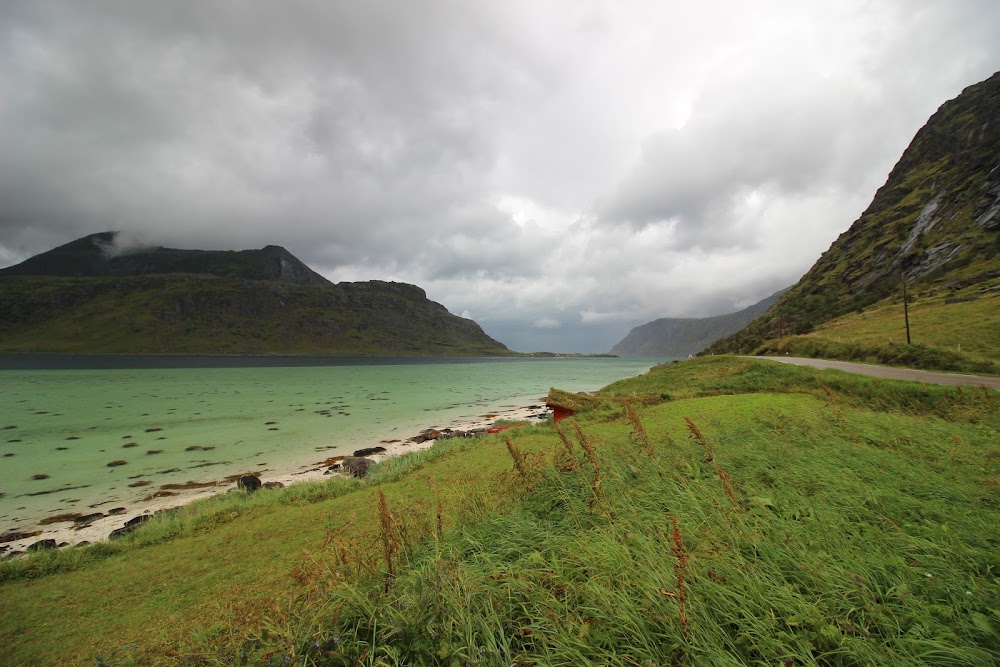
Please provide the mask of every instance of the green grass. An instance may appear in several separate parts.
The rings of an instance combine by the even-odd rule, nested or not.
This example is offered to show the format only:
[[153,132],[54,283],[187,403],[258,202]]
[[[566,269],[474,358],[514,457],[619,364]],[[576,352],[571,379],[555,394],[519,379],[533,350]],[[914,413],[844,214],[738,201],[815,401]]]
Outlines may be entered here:
[[[985,295],[958,293],[954,295],[939,293],[916,299],[908,305],[912,344],[938,350],[943,355],[949,355],[970,365],[975,364],[986,367],[1000,360],[1000,331],[995,324],[996,313],[1000,312],[1000,293]],[[906,344],[906,332],[902,300],[848,315],[823,324],[817,331],[802,337],[806,340],[837,344],[855,345],[869,349],[884,348]]]
[[809,333],[767,339],[757,338],[748,349],[748,353],[762,355],[787,353],[798,356],[866,362],[923,369],[994,375],[1000,374],[1000,329],[995,318],[1000,309],[1000,293],[981,293],[977,286],[955,291],[929,289],[910,299],[909,314],[912,344],[906,344],[906,331],[902,300],[891,298],[859,311],[825,322]]
[[[519,428],[482,440],[457,441],[381,465],[369,481],[219,500],[186,509],[192,515],[179,529],[151,524],[113,554],[96,555],[56,567],[3,564],[8,578],[0,587],[0,654],[7,664],[105,664],[490,665],[801,665],[994,665],[1000,660],[1000,414],[997,391],[885,381],[745,359],[711,357],[673,365],[607,387],[596,406],[561,424],[569,447],[550,426]],[[642,425],[645,439],[627,412],[626,400]],[[57,562],[44,553],[26,562]]]
[[766,341],[754,350],[755,354],[780,354],[876,363],[925,369],[996,375],[1000,373],[1000,330],[996,325],[996,313],[1000,311],[1000,293],[982,295],[972,289],[956,292],[931,292],[917,297],[909,306],[909,313],[912,344],[907,345],[904,314],[901,300],[889,300],[860,312],[850,314],[825,323],[812,333]]

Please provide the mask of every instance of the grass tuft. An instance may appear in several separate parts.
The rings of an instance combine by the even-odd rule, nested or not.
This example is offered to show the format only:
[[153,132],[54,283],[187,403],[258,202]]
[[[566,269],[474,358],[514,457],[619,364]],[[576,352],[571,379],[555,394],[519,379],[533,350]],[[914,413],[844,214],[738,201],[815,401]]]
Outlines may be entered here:
[[683,631],[686,632],[688,628],[688,620],[686,610],[687,597],[684,573],[688,560],[688,554],[684,551],[683,538],[676,515],[672,515],[671,549],[676,561],[673,567],[676,581],[679,621]]
[[591,498],[589,502],[590,511],[593,512],[596,506],[600,506],[602,482],[600,465],[596,451],[590,439],[578,422],[574,422],[574,429],[581,448],[584,452],[585,456],[593,471],[591,482]]
[[643,445],[645,454],[652,456],[655,452],[655,448],[638,414],[633,406],[631,401],[625,400],[626,411],[632,424],[633,433],[640,441]]

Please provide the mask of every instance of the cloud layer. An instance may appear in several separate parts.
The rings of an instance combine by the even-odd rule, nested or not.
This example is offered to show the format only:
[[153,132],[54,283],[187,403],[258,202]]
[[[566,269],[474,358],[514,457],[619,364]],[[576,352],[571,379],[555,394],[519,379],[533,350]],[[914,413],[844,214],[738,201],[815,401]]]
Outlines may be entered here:
[[937,106],[998,69],[1000,5],[990,0],[805,3],[787,1],[478,3],[438,0],[417,3],[221,2],[107,3],[86,6],[70,2],[5,3],[0,43],[0,266],[89,233],[119,228],[147,241],[175,247],[244,248],[281,244],[332,280],[392,279],[418,284],[453,312],[467,314],[514,349],[596,352],[608,349],[635,325],[658,317],[718,314],[745,306],[796,280],[865,207],[912,136]]

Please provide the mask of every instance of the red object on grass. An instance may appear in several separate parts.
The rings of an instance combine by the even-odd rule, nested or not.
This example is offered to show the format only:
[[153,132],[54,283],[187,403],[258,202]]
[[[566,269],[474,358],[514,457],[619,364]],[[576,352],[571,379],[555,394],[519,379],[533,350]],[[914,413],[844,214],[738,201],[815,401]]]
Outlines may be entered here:
[[487,429],[487,433],[491,434],[498,433],[507,429],[525,425],[528,423],[524,422],[525,423],[512,424],[494,428]]
[[546,407],[552,410],[553,414],[553,423],[557,423],[562,420],[575,414],[574,410],[550,403],[546,403]]

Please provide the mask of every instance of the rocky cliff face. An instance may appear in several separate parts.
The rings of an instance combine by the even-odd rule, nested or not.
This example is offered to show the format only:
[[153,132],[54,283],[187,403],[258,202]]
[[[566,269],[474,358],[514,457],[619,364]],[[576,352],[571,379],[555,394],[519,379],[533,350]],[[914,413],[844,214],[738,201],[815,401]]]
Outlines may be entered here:
[[820,323],[873,304],[900,291],[902,281],[913,287],[932,285],[944,290],[980,284],[990,289],[1000,277],[1000,71],[985,81],[967,88],[956,98],[943,104],[920,129],[865,212],[832,245],[798,283],[761,318],[738,333],[713,345],[707,352],[748,352],[767,340],[786,334],[807,332]]
[[632,329],[628,335],[611,349],[610,353],[626,357],[683,357],[698,353],[717,340],[738,331],[759,316],[788,289],[778,292],[749,307],[737,312],[705,318],[661,318]]
[[331,284],[279,246],[253,251],[180,251],[157,248],[110,256],[100,245],[108,237],[94,234],[38,256],[0,273],[0,351],[39,352],[294,354],[488,355],[509,353],[505,346],[485,334],[476,322],[450,314],[445,307],[428,299],[423,289],[412,285],[378,281]]

